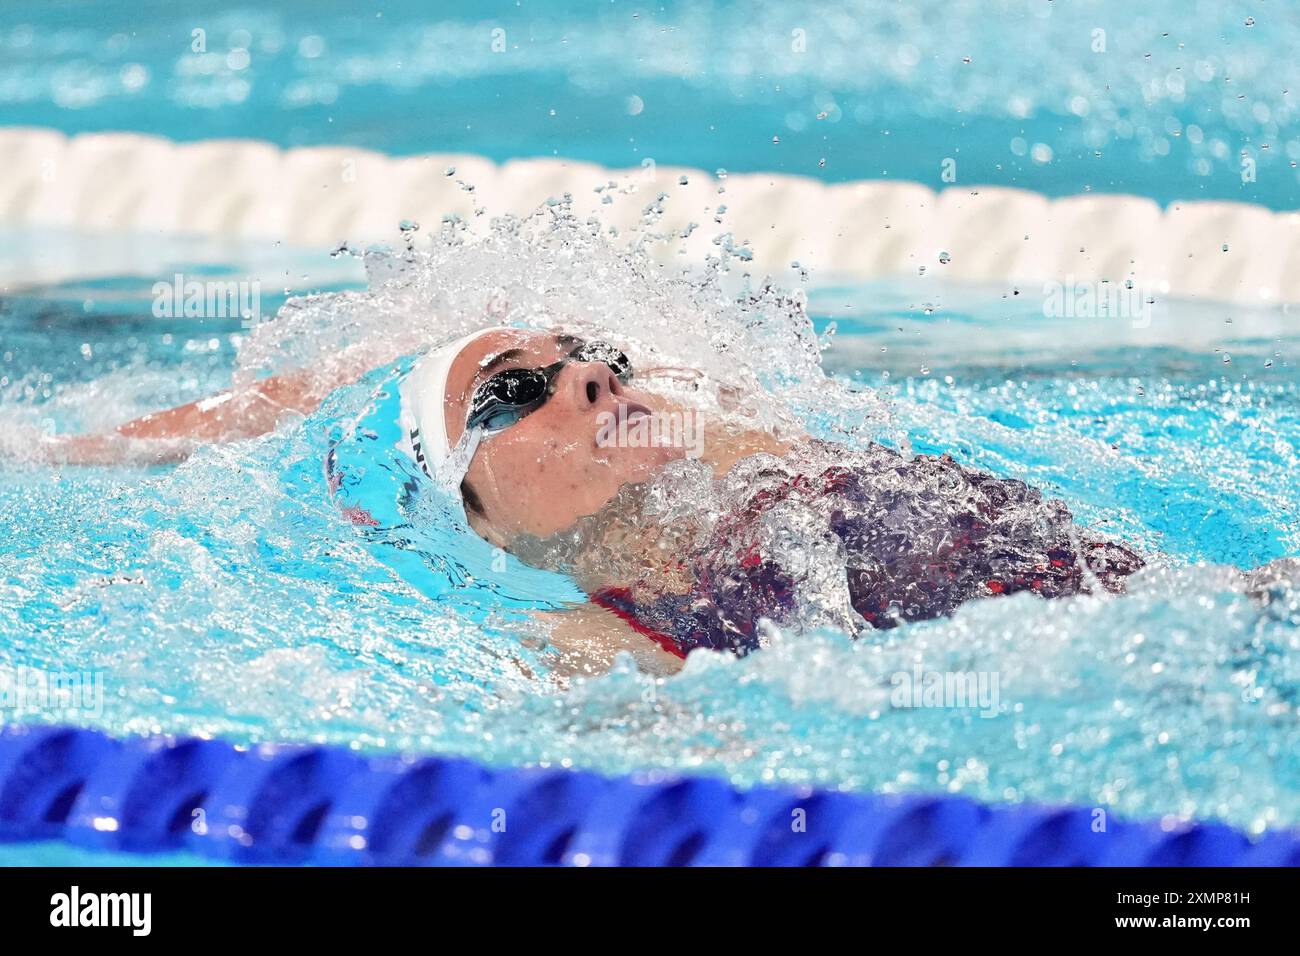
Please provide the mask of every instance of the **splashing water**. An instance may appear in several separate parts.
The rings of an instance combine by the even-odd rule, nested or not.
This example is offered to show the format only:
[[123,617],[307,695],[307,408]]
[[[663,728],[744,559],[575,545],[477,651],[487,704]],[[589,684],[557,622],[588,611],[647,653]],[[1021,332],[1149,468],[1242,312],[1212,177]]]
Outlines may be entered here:
[[[52,419],[61,428],[127,417],[163,378],[178,401],[204,393],[225,370],[239,379],[302,366],[322,371],[362,354],[379,367],[356,384],[334,392],[319,411],[258,440],[202,450],[182,466],[144,471],[6,466],[0,488],[0,668],[101,671],[107,691],[101,713],[19,713],[19,720],[69,720],[118,732],[164,731],[466,754],[496,763],[544,762],[619,771],[655,767],[723,774],[738,783],[799,781],[846,788],[946,790],[991,799],[1071,800],[1127,813],[1219,817],[1254,829],[1300,822],[1300,603],[1284,584],[1267,603],[1247,594],[1237,570],[1297,550],[1295,450],[1300,439],[1300,383],[1283,359],[1263,382],[1232,382],[1197,356],[1133,350],[1153,398],[1140,402],[1124,369],[1026,365],[1014,375],[964,364],[961,351],[927,353],[932,373],[866,384],[875,370],[854,359],[858,378],[826,371],[871,322],[837,315],[838,334],[819,334],[804,294],[747,281],[733,243],[693,272],[665,266],[651,208],[644,229],[624,240],[570,216],[561,201],[524,220],[499,220],[477,232],[454,220],[407,250],[365,253],[369,288],[290,299],[278,316],[238,342],[228,329],[213,348],[130,360],[115,370],[19,369],[11,356],[1,386],[7,424]],[[1039,485],[1089,525],[1157,557],[1121,597],[1100,593],[1047,602],[1024,594],[967,604],[950,617],[849,638],[837,615],[844,558],[804,546],[805,600],[825,606],[748,658],[697,652],[677,676],[655,679],[623,661],[601,678],[559,679],[529,612],[571,606],[583,598],[570,579],[494,553],[397,448],[396,381],[419,346],[499,321],[605,330],[637,359],[701,369],[703,380],[658,379],[653,385],[686,404],[865,450],[875,440],[905,451],[949,451],[963,463]],[[971,674],[977,694],[966,706],[927,706],[928,674]],[[731,499],[699,495],[699,476],[680,468],[677,504],[716,512]],[[901,306],[889,319],[916,331],[957,312],[951,302],[939,314]],[[44,339],[73,344],[91,332],[45,324]],[[353,526],[338,504],[361,502],[377,523]],[[342,479],[332,493],[324,461],[334,445]],[[971,322],[996,311],[969,291]],[[1238,363],[1276,344],[1233,346]]]

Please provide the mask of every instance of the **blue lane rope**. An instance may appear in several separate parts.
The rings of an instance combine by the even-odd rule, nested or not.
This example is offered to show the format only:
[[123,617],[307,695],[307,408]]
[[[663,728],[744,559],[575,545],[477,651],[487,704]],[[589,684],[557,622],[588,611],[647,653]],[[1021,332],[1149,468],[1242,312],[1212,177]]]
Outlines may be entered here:
[[553,769],[491,769],[460,758],[365,756],[340,748],[320,746],[236,746],[222,741],[158,736],[115,739],[92,730],[63,727],[11,727],[0,730],[0,841],[62,840],[88,849],[142,852],[188,851],[237,863],[355,865],[1128,865],[1300,865],[1300,831],[1272,831],[1255,840],[1215,822],[1174,826],[1107,818],[1101,831],[1094,808],[1029,805],[993,806],[952,795],[870,795],[799,788],[738,790],[718,778],[641,775],[611,778],[588,772]]

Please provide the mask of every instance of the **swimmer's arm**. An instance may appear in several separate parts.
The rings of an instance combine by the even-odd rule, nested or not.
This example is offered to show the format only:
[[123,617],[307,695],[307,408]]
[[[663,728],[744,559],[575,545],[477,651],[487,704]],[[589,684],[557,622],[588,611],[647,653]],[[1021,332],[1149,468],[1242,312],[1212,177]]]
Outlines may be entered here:
[[613,613],[595,604],[590,603],[572,609],[549,612],[538,612],[533,615],[546,630],[546,638],[555,655],[554,671],[561,676],[596,676],[609,670],[619,652],[630,653],[640,669],[654,675],[669,675],[680,669],[684,661],[659,647],[653,640],[637,632]]
[[173,462],[186,458],[201,444],[221,443],[256,437],[271,431],[289,414],[311,414],[334,389],[357,380],[374,365],[366,357],[344,354],[326,374],[316,370],[301,370],[249,383],[188,404],[143,416],[100,434],[45,437],[36,453],[45,462],[72,465],[143,464]]
[[181,406],[141,417],[118,427],[114,432],[126,438],[149,439],[187,438],[202,442],[217,443],[252,437],[272,431],[287,412],[307,414],[315,410],[328,392],[317,384],[313,375],[301,372],[270,378]]
[[38,459],[52,464],[75,465],[151,464],[181,461],[202,444],[228,442],[260,435],[272,430],[288,412],[306,414],[318,407],[323,395],[301,374],[269,378],[241,388],[230,389],[204,399],[137,418],[104,433],[44,437],[36,451]]

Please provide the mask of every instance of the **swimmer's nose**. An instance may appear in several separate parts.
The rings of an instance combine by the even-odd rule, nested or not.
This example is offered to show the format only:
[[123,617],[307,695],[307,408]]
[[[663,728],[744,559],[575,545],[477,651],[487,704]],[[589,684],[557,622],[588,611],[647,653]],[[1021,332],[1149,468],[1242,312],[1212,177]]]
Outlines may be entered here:
[[570,366],[574,371],[573,388],[580,407],[590,407],[598,405],[602,399],[615,398],[623,394],[623,386],[608,365],[598,362],[574,363]]

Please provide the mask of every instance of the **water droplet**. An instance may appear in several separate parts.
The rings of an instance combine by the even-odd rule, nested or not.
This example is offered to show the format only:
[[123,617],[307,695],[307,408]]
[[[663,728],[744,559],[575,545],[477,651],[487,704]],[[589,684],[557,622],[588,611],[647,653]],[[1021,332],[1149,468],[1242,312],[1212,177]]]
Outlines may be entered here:
[[780,140],[779,141],[779,136],[774,135],[772,139],[772,142],[774,145],[779,144]]
[[444,170],[444,175],[449,177],[455,175],[456,171],[456,166],[449,166]]
[[947,264],[951,261],[951,257],[949,253],[945,251],[941,251],[938,257],[938,261],[942,264]]

